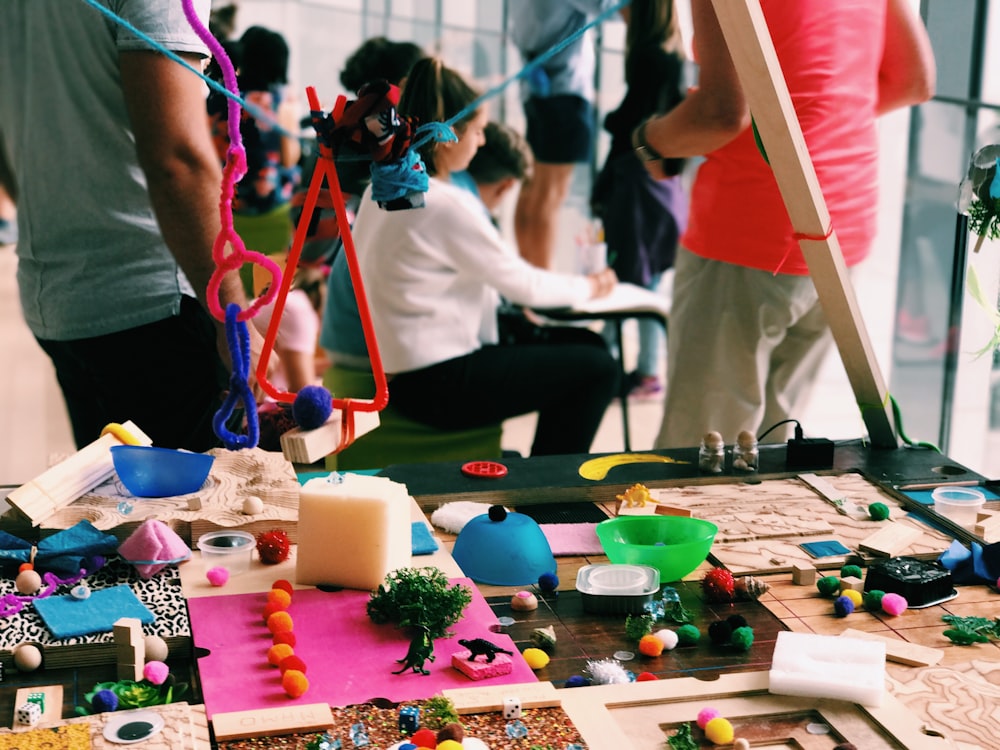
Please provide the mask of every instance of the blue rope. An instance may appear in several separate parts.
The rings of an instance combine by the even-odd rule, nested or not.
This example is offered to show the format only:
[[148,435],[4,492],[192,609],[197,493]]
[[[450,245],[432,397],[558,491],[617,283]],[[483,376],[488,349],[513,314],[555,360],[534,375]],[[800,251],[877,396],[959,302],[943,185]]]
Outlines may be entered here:
[[[498,95],[514,82],[534,74],[536,70],[553,57],[586,33],[590,29],[600,24],[630,4],[632,0],[623,0],[620,4],[604,11],[582,27],[529,62],[517,73],[488,90],[454,116],[446,120],[444,124],[451,126],[465,119],[477,110],[488,100]],[[431,140],[431,135],[414,143],[411,148],[419,148]]]
[[[473,102],[443,124],[450,127],[463,120],[480,108],[485,102],[501,93],[511,84],[523,78],[533,75],[541,66],[592,28],[602,23],[630,4],[632,0],[623,0],[621,3],[604,11],[582,27],[526,64],[520,71],[488,90]],[[101,5],[95,0],[83,0],[115,22],[128,30],[154,49],[176,62],[205,81],[209,87],[238,103],[253,115],[269,121],[283,135],[290,137],[298,137],[283,128],[265,113],[239,96],[193,67],[180,57],[157,42],[109,9]],[[422,139],[415,142],[410,148],[417,149],[434,139],[437,134],[431,133]]]
[[96,0],[82,0],[86,3],[139,38],[153,49],[169,58],[200,78],[212,89],[222,94],[245,109],[256,118],[262,119],[283,135],[288,137],[297,138],[298,136],[281,127],[270,114],[259,107],[250,103],[235,93],[190,65],[187,61],[151,38],[129,22],[101,4]]

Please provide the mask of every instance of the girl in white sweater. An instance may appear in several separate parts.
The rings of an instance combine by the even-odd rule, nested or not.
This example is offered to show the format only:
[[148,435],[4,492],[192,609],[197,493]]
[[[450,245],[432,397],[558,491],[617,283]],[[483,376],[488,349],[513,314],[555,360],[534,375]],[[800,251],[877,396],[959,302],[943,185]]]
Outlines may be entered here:
[[[530,266],[504,241],[473,194],[449,182],[450,173],[464,170],[482,143],[487,113],[479,109],[454,127],[458,142],[429,143],[420,150],[431,179],[423,208],[389,211],[379,208],[367,191],[352,229],[384,367],[390,375],[390,399],[396,409],[412,419],[442,429],[469,429],[531,412],[540,413],[531,455],[587,453],[605,410],[617,388],[617,365],[600,337],[585,329],[553,328],[537,342],[498,346],[496,313],[500,294],[513,303],[537,308],[570,306],[610,292],[617,280],[610,269],[588,276],[563,275]],[[478,97],[460,75],[432,57],[418,62],[411,71],[399,103],[399,112],[422,123],[449,120]]]

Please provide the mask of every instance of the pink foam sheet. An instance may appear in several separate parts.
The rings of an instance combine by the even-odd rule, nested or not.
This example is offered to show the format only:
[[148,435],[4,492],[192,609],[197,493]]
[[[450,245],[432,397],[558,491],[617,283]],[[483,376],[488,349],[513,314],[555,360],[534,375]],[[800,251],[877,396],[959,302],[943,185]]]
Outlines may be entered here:
[[553,556],[599,555],[605,553],[596,532],[596,523],[560,523],[558,524],[540,524],[540,528],[549,543]]
[[[470,579],[458,578],[450,582],[470,587],[473,598],[462,619],[453,629],[454,637],[435,640],[435,661],[424,664],[430,675],[407,672],[394,676],[409,647],[408,633],[392,624],[374,625],[365,611],[370,592],[349,590],[326,592],[315,589],[296,590],[288,611],[296,638],[295,653],[306,662],[309,690],[298,699],[290,699],[281,688],[280,670],[269,665],[266,657],[273,640],[261,616],[267,593],[192,598],[187,601],[206,710],[210,719],[214,714],[322,702],[337,706],[363,703],[379,697],[396,702],[423,699],[446,689],[489,684],[515,684],[538,680],[507,635],[490,631],[498,620]],[[476,683],[452,667],[452,654],[463,649],[457,642],[460,638],[484,638],[515,653],[512,672]]]

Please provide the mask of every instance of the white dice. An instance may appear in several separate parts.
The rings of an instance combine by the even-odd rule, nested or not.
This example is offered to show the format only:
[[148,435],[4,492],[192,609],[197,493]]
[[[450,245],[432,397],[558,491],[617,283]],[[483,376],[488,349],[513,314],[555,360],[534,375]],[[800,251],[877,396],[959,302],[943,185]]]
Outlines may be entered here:
[[521,718],[521,702],[518,697],[508,696],[503,699],[503,712],[504,718],[509,720]]
[[27,702],[16,708],[15,714],[16,722],[21,725],[34,726],[38,724],[41,717],[41,708],[38,704],[31,702]]

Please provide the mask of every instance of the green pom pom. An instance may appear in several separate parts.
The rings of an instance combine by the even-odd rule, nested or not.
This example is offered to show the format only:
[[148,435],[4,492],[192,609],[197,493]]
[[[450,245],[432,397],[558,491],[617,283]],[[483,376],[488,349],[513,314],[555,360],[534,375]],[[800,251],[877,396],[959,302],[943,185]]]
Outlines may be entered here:
[[863,573],[861,567],[856,565],[846,565],[841,568],[841,577],[855,577],[860,579],[863,578]]
[[840,579],[836,576],[826,576],[819,579],[816,585],[819,592],[824,596],[832,596],[840,591]]
[[754,634],[752,629],[745,625],[734,630],[731,636],[730,643],[736,647],[743,651],[749,651],[754,641]]
[[876,502],[868,505],[868,511],[871,518],[876,521],[882,521],[888,519],[890,514],[889,507],[885,504],[880,502]]
[[878,612],[881,611],[881,601],[886,592],[879,590],[873,590],[875,589],[863,593],[863,605],[866,610]]
[[691,624],[684,624],[675,631],[678,637],[678,646],[694,645],[699,641],[701,634],[698,628]]

